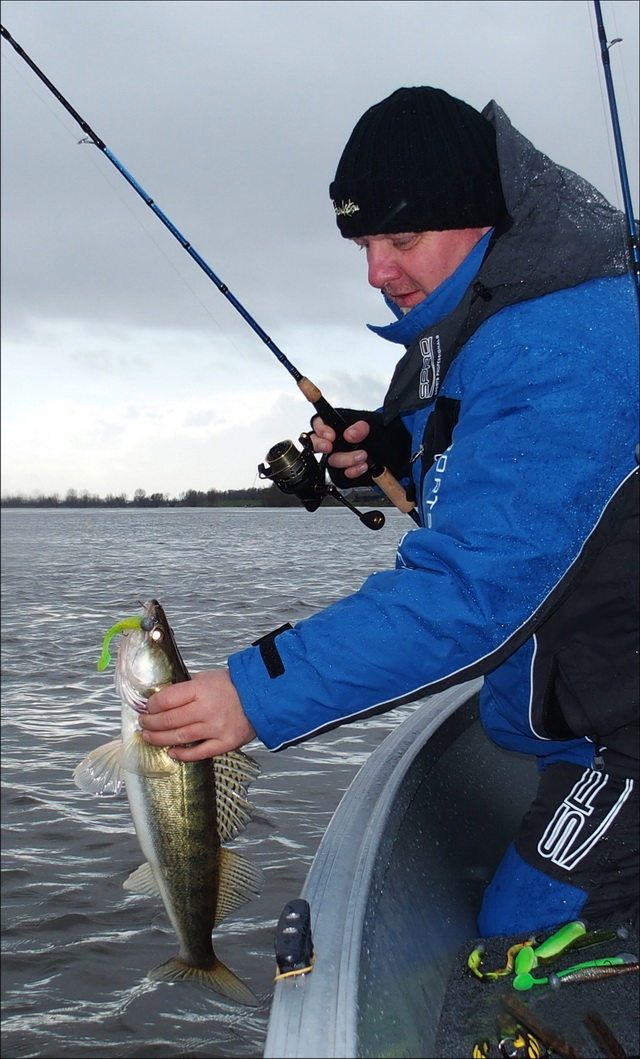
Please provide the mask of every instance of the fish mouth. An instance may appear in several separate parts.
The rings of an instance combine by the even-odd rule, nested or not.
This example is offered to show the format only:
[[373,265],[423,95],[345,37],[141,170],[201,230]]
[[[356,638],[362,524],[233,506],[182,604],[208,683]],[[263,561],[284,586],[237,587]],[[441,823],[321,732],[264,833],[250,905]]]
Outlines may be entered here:
[[155,599],[142,605],[145,612],[141,619],[128,619],[129,624],[124,628],[116,665],[115,682],[122,703],[139,715],[148,713],[147,701],[151,696],[172,684],[190,679],[189,675],[176,644],[172,631],[161,606]]

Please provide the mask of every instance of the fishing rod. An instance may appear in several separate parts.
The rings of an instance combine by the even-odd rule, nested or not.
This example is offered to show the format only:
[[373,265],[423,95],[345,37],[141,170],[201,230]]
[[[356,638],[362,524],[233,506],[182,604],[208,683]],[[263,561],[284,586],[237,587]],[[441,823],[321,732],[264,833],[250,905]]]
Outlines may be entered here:
[[[4,26],[0,26],[0,32],[73,118],[86,135],[80,142],[94,145],[101,151],[159,219],[265,344],[294,379],[304,396],[314,407],[323,420],[341,436],[348,424],[341,414],[324,397],[320,389],[297,369],[225,284],[94,131],[11,35]],[[302,434],[299,439],[303,444],[302,452],[298,451],[291,441],[277,443],[266,456],[267,466],[260,465],[259,474],[272,480],[283,492],[296,494],[308,511],[315,511],[325,496],[330,495],[355,513],[368,528],[379,529],[384,523],[384,516],[378,511],[361,513],[333,486],[326,484],[324,466],[313,457],[310,435]],[[370,473],[376,484],[395,506],[419,524],[415,503],[409,500],[402,486],[391,474],[377,455],[374,447],[369,442],[368,451],[371,462]]]
[[610,48],[622,39],[618,38],[609,44],[604,25],[600,0],[594,0],[594,7],[600,45],[601,56],[609,103],[620,179],[622,190],[629,241],[629,249],[632,265],[632,270],[635,276],[637,293],[640,301],[640,250],[637,225],[635,220],[620,127],[609,54]]

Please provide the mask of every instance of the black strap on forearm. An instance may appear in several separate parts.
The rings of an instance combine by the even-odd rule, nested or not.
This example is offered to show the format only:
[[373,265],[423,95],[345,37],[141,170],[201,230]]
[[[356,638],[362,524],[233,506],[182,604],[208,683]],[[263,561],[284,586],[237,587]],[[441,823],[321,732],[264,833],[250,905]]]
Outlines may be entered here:
[[276,637],[281,633],[292,628],[291,623],[286,623],[255,641],[252,645],[258,647],[269,676],[273,679],[281,675],[285,672],[284,664],[275,643]]

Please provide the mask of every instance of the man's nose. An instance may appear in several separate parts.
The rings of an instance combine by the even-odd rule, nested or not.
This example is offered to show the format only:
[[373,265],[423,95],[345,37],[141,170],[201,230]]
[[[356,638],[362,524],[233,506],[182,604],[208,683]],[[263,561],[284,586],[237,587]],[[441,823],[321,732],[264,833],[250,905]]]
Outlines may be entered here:
[[371,286],[381,289],[387,284],[401,277],[402,272],[397,263],[396,256],[392,248],[381,243],[371,243],[367,248],[368,281]]

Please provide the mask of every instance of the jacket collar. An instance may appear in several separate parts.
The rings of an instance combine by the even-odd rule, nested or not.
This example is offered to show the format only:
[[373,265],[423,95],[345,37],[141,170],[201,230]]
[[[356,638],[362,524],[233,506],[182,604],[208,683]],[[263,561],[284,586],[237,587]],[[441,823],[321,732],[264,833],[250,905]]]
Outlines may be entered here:
[[385,297],[386,303],[398,318],[393,323],[383,326],[367,325],[372,332],[387,340],[408,346],[422,331],[453,311],[459,303],[468,287],[481,268],[493,232],[492,228],[472,249],[452,275],[445,280],[425,299],[417,305],[408,313],[402,314],[396,305]]

